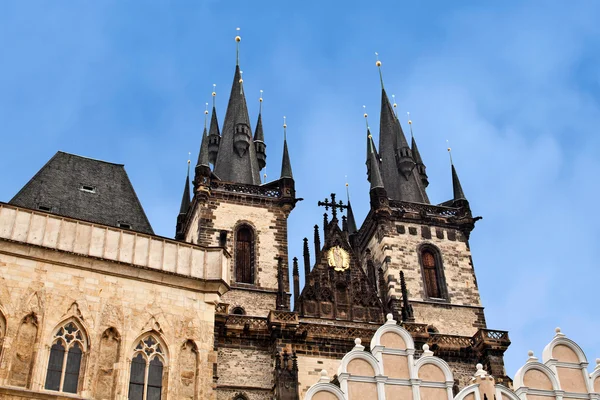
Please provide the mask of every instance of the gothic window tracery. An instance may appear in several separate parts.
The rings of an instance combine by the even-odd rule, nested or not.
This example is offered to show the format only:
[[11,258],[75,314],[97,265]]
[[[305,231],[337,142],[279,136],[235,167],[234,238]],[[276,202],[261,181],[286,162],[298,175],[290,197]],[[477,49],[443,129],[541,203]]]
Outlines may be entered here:
[[235,253],[235,276],[236,282],[243,283],[254,284],[255,257],[254,253],[255,237],[253,229],[247,225],[243,225],[237,228],[235,242],[236,246]]
[[422,269],[425,293],[426,297],[433,299],[447,299],[447,292],[446,288],[443,268],[439,251],[432,246],[424,245],[420,251],[420,260]]
[[77,393],[79,384],[83,356],[87,351],[87,339],[80,325],[74,320],[68,320],[61,325],[55,333],[50,351],[45,384],[45,389],[70,393]]
[[151,333],[141,338],[136,345],[131,363],[129,383],[129,400],[160,400],[162,396],[163,381],[165,377],[166,355],[164,347],[156,337]]

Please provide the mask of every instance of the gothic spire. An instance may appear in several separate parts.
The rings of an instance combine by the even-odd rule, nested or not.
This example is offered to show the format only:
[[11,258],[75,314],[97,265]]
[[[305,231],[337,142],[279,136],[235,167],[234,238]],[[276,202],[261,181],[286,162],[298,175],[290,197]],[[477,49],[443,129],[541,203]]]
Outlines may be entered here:
[[213,84],[213,88],[212,97],[213,100],[212,109],[208,139],[208,152],[209,162],[214,166],[216,162],[221,136],[217,117],[216,108],[216,86],[217,85]]
[[452,163],[451,168],[452,172],[452,176],[453,190],[454,200],[466,200],[465,194],[464,193],[454,165]]
[[[428,199],[420,183],[414,170],[416,165],[406,138],[399,121],[389,100],[388,96],[381,80],[382,84],[382,91],[380,121],[380,128],[379,145],[380,169],[382,180],[389,197],[396,200],[412,202],[427,203]],[[381,78],[381,62],[378,60],[376,65],[379,69]]]
[[379,166],[379,161],[376,157],[376,153],[373,141],[371,136],[369,133],[368,140],[369,149],[368,152],[369,158],[368,158],[370,177],[370,189],[372,190],[376,188],[384,188],[384,186]]
[[266,146],[264,138],[263,128],[262,123],[262,107],[263,99],[262,95],[263,91],[259,90],[261,94],[259,100],[259,112],[254,138],[254,144],[260,170],[262,170],[266,165]]
[[187,214],[188,211],[190,206],[191,201],[190,198],[190,178],[189,180],[190,172],[190,160],[188,160],[188,166],[184,189],[180,207],[180,215],[183,214]]
[[284,130],[284,139],[283,156],[282,161],[281,178],[289,178],[293,179],[292,169],[288,150],[286,134],[286,130],[287,126],[286,122],[286,118],[284,115],[284,122],[283,126]]
[[[237,62],[228,105],[223,126],[223,133],[219,147],[214,170],[215,174],[220,180],[245,184],[260,185],[260,171],[255,149],[253,145],[249,118],[243,85],[242,72]],[[241,38],[236,35],[236,41],[239,45]]]
[[347,195],[347,221],[348,231],[349,235],[354,235],[357,231],[357,227],[356,223],[349,197],[349,194],[348,183],[346,183]]

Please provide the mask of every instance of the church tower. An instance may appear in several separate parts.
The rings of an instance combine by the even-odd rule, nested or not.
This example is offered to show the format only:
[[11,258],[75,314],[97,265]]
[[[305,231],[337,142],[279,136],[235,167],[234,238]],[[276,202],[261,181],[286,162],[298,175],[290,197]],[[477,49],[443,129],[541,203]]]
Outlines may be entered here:
[[[390,102],[382,81],[379,147],[379,153],[367,125],[367,173],[370,184],[370,211],[358,232],[352,238],[367,274],[375,283],[386,313],[392,313],[395,319],[419,332],[423,341],[431,344],[439,337],[456,337],[455,352],[449,351],[447,361],[453,362],[461,351],[485,364],[493,375],[500,377],[506,376],[501,356],[510,342],[492,345],[478,343],[476,335],[487,335],[487,328],[469,246],[469,237],[479,217],[473,217],[453,163],[451,169],[454,193],[452,199],[438,205],[431,205],[425,190],[429,183],[425,166],[414,137],[409,145],[395,110],[397,105]],[[412,137],[412,123],[409,119],[409,123]]]
[[[219,246],[227,250],[231,256],[230,289],[221,300],[229,305],[230,313],[266,317],[269,311],[275,309],[288,309],[290,301],[288,267],[287,219],[296,202],[293,177],[286,139],[284,143],[281,175],[279,179],[266,183],[261,183],[260,171],[266,166],[266,150],[262,122],[262,91],[260,99],[261,107],[253,137],[250,118],[248,112],[242,74],[239,63],[239,45],[241,38],[237,36],[238,55],[229,99],[224,121],[220,130],[216,109],[216,91],[212,92],[213,102],[209,129],[203,132],[193,183],[194,191],[190,205],[182,206],[178,219],[177,236],[179,240],[205,246]],[[184,191],[184,202],[187,197]]]

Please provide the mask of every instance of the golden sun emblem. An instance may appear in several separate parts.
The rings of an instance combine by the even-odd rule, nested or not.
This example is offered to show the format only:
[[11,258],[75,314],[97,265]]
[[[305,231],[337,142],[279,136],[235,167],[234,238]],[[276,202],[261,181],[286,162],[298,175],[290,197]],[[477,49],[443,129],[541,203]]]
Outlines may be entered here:
[[328,265],[336,271],[344,271],[349,268],[350,257],[347,251],[342,248],[338,246],[336,246],[329,249],[327,258],[328,260]]

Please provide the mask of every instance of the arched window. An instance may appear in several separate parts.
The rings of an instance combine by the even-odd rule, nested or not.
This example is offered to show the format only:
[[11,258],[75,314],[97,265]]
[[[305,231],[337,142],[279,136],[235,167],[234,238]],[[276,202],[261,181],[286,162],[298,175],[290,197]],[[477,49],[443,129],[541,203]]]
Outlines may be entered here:
[[435,248],[428,246],[424,246],[421,250],[420,254],[424,283],[425,293],[426,297],[436,299],[447,299],[447,295],[443,269],[439,252]]
[[243,225],[237,229],[235,241],[236,245],[235,256],[235,274],[236,282],[254,284],[254,233],[251,227]]
[[50,351],[49,359],[45,384],[45,389],[70,393],[77,393],[79,385],[83,354],[87,351],[87,339],[80,325],[74,320],[70,320],[63,323],[55,333]]
[[150,333],[145,336],[137,342],[132,359],[130,371],[129,390],[128,400],[160,400],[162,395],[162,391],[164,376],[164,369],[166,362],[165,350],[155,336]]
[[243,307],[241,307],[237,306],[232,309],[231,314],[236,315],[246,315],[246,313]]

